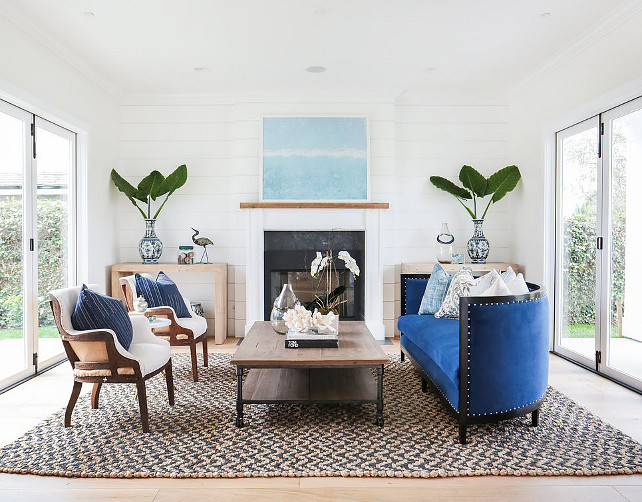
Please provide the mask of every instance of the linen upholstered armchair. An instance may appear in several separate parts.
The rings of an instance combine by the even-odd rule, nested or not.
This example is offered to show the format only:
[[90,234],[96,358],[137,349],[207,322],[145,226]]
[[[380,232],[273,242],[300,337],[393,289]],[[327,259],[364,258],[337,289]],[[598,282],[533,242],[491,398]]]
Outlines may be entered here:
[[146,392],[146,380],[164,371],[167,385],[169,404],[174,406],[174,390],[172,372],[171,350],[168,342],[157,338],[151,331],[147,318],[140,315],[128,316],[121,301],[90,291],[91,294],[106,302],[119,302],[114,305],[114,313],[100,306],[100,315],[120,316],[120,321],[127,322],[128,317],[131,322],[131,338],[127,349],[121,344],[114,329],[75,329],[72,322],[72,315],[76,316],[79,295],[90,288],[76,286],[52,291],[50,293],[50,303],[58,330],[69,361],[73,369],[74,383],[70,399],[66,410],[64,422],[65,427],[71,427],[71,417],[83,383],[93,383],[91,403],[93,410],[98,408],[101,386],[105,383],[134,383],[137,388],[143,432],[149,432],[149,421]]
[[[206,319],[193,313],[188,300],[181,296],[181,300],[185,304],[187,311],[191,317],[179,316],[174,308],[168,305],[148,308],[144,314],[149,317],[153,315],[171,320],[169,327],[155,329],[155,335],[168,341],[171,346],[190,346],[193,382],[198,382],[198,375],[196,345],[202,343],[204,367],[208,367],[207,328],[207,323]],[[120,278],[120,282],[126,307],[128,311],[134,310],[134,299],[138,297],[137,292],[135,274]],[[153,277],[145,273],[139,275],[153,282]]]

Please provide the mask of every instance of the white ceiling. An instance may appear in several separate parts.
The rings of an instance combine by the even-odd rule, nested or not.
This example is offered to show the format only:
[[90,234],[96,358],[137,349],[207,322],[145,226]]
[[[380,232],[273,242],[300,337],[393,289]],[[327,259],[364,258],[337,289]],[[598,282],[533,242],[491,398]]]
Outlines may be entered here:
[[[406,89],[431,93],[501,95],[527,77],[530,73],[607,21],[613,23],[636,3],[629,0],[223,0],[0,0],[0,12],[21,25],[85,73],[122,95],[176,94],[247,95],[282,93],[374,95],[395,97]],[[328,67],[325,73],[308,73],[305,68],[316,64]]]

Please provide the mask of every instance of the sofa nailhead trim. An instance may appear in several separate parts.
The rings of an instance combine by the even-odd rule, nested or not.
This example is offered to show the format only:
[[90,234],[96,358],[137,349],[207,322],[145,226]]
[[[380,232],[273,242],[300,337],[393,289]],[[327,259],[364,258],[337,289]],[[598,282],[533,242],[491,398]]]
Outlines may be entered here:
[[[467,413],[466,416],[472,417],[477,416],[484,416],[504,413],[533,404],[542,398],[543,395],[533,402],[529,403],[503,411],[479,414],[472,414],[468,413],[468,409],[470,405],[470,380],[467,380],[467,401],[466,405]],[[471,343],[470,331],[471,327],[470,316],[470,310],[468,310],[467,327],[467,375],[470,375],[470,359],[471,361],[470,353]],[[507,302],[491,303],[471,304],[471,306],[481,306],[508,305],[518,303],[541,302],[544,298],[534,298],[536,299]]]

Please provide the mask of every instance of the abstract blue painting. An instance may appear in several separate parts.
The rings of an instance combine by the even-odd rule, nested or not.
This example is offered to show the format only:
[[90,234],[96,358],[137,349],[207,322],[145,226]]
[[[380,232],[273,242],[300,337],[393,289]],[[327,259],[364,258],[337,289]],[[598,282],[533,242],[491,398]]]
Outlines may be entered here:
[[365,118],[315,117],[263,118],[263,175],[262,196],[263,200],[368,200],[368,181],[367,122]]

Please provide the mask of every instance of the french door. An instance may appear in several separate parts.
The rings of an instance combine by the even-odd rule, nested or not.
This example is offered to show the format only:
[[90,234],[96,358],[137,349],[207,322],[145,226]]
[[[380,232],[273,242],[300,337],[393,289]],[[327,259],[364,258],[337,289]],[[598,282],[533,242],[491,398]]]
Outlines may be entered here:
[[0,100],[0,232],[2,236],[0,243],[0,390],[57,362],[64,358],[64,351],[49,308],[48,291],[75,283],[75,199],[76,135],[70,131]]
[[638,98],[557,133],[555,332],[555,351],[635,388],[642,390],[642,329],[636,318],[636,311],[642,304],[642,204],[642,104],[642,98]]

